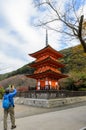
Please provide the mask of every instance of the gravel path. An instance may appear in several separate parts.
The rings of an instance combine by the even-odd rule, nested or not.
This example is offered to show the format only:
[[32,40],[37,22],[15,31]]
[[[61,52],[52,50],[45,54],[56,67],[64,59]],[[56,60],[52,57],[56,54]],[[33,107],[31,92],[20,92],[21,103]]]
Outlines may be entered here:
[[[85,130],[86,128],[86,102],[82,102],[84,103],[79,103],[75,105],[61,107],[57,108],[49,109],[39,108],[31,107],[25,108],[28,106],[17,106],[16,104],[16,114],[17,118],[20,117],[18,118],[20,119],[16,119],[16,123],[17,127],[15,130]],[[9,128],[11,127],[11,123],[9,119],[8,120],[8,130],[12,130]],[[0,125],[0,129],[2,130],[3,128],[3,123],[1,120]],[[31,113],[35,115],[31,116],[30,115]],[[25,117],[25,113],[26,115],[28,117]],[[23,116],[24,116],[24,118],[20,118]],[[20,112],[20,116],[19,114]],[[30,110],[32,111],[29,111]],[[51,112],[52,111],[54,112]],[[44,114],[41,114],[42,113]]]
[[[63,110],[67,109],[81,106],[85,106],[86,104],[86,102],[82,102],[80,103],[74,104],[62,106],[60,107],[50,108],[46,108],[34,107],[25,105],[21,105],[15,104],[15,114],[16,118],[20,118],[30,116],[39,114],[43,113],[47,113],[50,112]],[[3,110],[2,105],[0,100],[0,122],[3,118]]]

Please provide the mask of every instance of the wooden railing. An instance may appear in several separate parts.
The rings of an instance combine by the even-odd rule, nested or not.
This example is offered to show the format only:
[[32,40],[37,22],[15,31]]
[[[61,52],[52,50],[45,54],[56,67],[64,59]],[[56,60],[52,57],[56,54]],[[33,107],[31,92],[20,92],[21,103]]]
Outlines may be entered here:
[[18,97],[31,98],[45,99],[61,98],[68,97],[84,96],[86,96],[86,91],[73,91],[61,90],[57,91],[59,90],[29,90],[31,91],[23,92],[18,92],[17,95]]

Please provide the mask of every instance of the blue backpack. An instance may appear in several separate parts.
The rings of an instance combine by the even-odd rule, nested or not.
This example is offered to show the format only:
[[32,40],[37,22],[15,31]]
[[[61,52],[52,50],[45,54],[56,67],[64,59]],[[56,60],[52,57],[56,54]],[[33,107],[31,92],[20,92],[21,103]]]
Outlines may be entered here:
[[9,100],[9,95],[5,94],[3,98],[2,105],[4,109],[8,109],[11,105],[10,98]]

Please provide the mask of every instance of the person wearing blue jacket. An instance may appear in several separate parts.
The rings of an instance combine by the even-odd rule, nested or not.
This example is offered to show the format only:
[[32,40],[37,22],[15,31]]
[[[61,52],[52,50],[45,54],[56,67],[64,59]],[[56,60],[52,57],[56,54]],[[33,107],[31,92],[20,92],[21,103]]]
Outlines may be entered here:
[[4,115],[3,124],[4,130],[7,130],[7,120],[8,114],[10,114],[11,124],[11,129],[12,129],[16,128],[15,121],[14,106],[15,108],[14,102],[14,98],[17,93],[17,91],[12,84],[10,87],[10,90],[8,87],[5,91],[5,93],[3,98],[7,95],[8,95],[10,102],[10,107],[8,109],[4,109]]

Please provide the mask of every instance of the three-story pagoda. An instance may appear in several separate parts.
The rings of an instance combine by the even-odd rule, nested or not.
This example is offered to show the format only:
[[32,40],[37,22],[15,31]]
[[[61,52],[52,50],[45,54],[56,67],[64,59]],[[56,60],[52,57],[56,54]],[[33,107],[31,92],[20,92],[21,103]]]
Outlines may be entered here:
[[65,78],[69,76],[62,74],[60,70],[59,69],[59,68],[63,68],[65,66],[59,62],[58,59],[63,57],[63,55],[54,49],[49,45],[47,43],[46,47],[45,47],[42,49],[34,53],[30,54],[28,54],[32,57],[36,58],[36,60],[31,64],[29,65],[34,68],[35,68],[35,70],[33,74],[29,75],[26,76],[29,78],[33,78],[37,80],[37,84],[36,86],[37,90],[52,89],[57,89],[59,90],[58,80],[62,78]]

